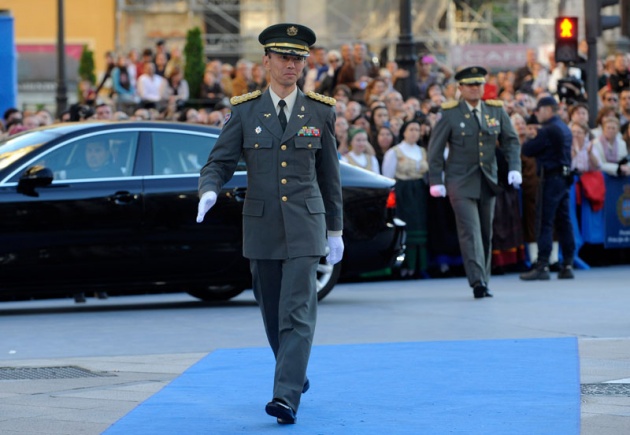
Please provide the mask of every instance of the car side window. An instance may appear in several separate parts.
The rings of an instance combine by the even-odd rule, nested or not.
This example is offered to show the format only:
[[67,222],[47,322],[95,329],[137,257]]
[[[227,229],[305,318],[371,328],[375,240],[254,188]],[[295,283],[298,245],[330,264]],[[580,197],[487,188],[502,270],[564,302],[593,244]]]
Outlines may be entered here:
[[216,142],[216,138],[205,135],[201,135],[190,133],[158,132],[152,132],[153,175],[160,175],[197,174],[206,162],[209,154]]
[[101,134],[84,137],[68,143],[44,155],[37,164],[45,166],[52,170],[55,180],[67,180],[93,178],[110,178],[123,177],[132,175],[133,168],[137,145],[138,132],[129,131]]

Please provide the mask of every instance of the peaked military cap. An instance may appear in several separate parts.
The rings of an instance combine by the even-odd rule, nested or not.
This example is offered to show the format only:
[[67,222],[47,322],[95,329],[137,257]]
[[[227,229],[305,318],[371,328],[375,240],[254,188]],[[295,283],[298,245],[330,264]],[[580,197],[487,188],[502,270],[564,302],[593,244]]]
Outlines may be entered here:
[[465,85],[468,84],[485,84],[485,76],[487,75],[487,71],[485,68],[478,66],[473,66],[471,67],[465,68],[456,73],[454,79],[461,84]]
[[270,26],[261,32],[258,39],[265,49],[280,54],[285,54],[306,57],[309,55],[309,47],[315,43],[316,39],[315,33],[309,28],[303,25],[287,23],[283,23]]

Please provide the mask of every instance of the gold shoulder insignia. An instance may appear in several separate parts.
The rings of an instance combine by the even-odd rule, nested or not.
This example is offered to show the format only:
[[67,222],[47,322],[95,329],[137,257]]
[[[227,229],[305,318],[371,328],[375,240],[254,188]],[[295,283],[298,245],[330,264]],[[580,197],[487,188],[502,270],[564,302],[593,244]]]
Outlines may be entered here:
[[452,109],[458,106],[459,105],[459,101],[453,100],[452,101],[448,101],[441,104],[441,108],[444,110]]
[[306,95],[311,98],[315,100],[329,105],[334,106],[336,105],[336,99],[331,97],[316,93],[313,91],[309,91]]
[[498,107],[502,107],[504,106],[504,102],[502,100],[490,99],[488,100],[486,100],[485,103],[490,106]]
[[261,90],[258,90],[238,96],[235,96],[230,99],[230,102],[233,106],[248,101],[255,99],[261,96],[262,94]]

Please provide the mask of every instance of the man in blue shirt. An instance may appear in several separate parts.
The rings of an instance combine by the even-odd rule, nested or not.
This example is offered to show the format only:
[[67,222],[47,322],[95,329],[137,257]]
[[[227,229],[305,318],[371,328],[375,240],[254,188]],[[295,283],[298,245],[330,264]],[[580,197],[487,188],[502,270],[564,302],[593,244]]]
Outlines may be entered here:
[[563,264],[558,275],[559,279],[574,279],[572,268],[575,249],[574,237],[569,212],[569,193],[572,182],[571,165],[571,155],[572,135],[570,130],[558,115],[558,102],[552,97],[542,97],[537,104],[536,115],[541,126],[538,131],[533,133],[523,145],[522,153],[527,156],[536,158],[540,181],[537,208],[537,231],[538,259],[532,270],[520,275],[521,280],[549,280],[549,258],[551,253],[554,222],[563,256]]

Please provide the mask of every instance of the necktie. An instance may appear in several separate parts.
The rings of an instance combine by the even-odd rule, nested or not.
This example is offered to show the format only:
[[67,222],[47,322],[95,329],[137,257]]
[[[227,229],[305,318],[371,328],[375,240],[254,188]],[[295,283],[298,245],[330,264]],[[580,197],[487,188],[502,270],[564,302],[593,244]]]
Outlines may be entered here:
[[480,129],[481,127],[478,115],[478,109],[475,108],[472,110],[472,114],[474,119],[477,124],[477,125]]
[[284,108],[286,106],[286,102],[283,100],[278,101],[278,105],[280,108],[278,115],[279,120],[283,131],[286,129],[287,124],[287,120]]

